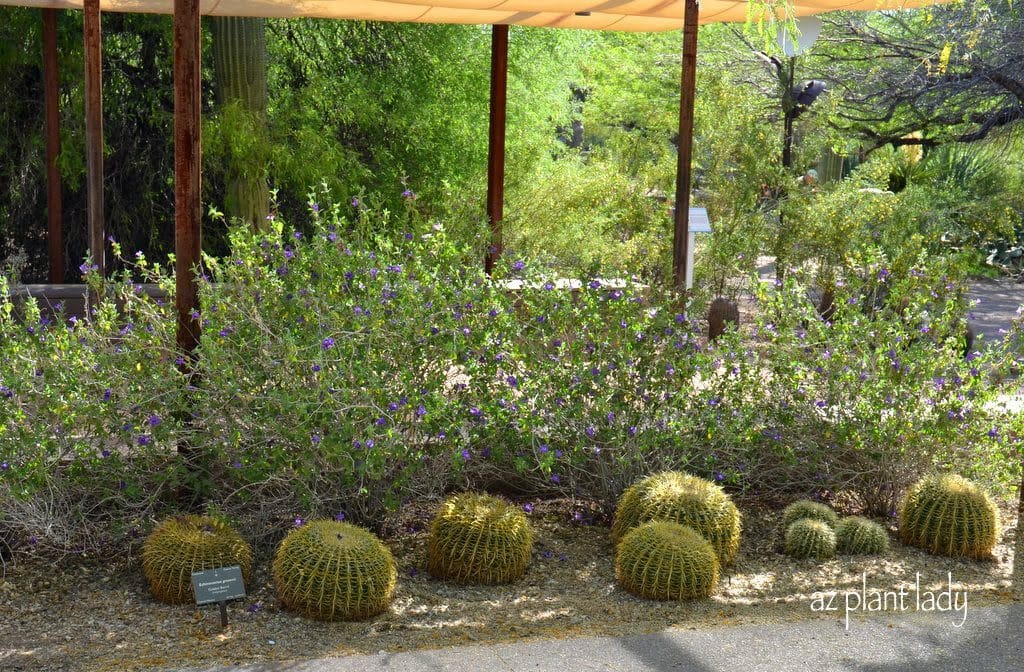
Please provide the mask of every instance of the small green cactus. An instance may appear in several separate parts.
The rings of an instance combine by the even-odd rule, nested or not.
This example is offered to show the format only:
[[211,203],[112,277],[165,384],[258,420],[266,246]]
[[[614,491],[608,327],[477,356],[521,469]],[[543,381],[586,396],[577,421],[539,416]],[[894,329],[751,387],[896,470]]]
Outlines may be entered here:
[[397,566],[389,549],[372,533],[355,525],[331,520],[310,521],[291,531],[279,545],[273,561],[273,578],[278,597],[287,609],[318,620],[361,620],[381,613],[388,607],[394,594],[397,577]]
[[625,535],[618,546],[615,559],[616,579],[625,590],[645,598],[663,600],[677,600],[708,597],[717,585],[719,570],[718,556],[710,543],[690,527],[667,521],[651,521],[634,528]]
[[653,520],[666,520],[691,527],[711,543],[718,556],[720,565],[725,566],[732,562],[739,548],[741,528],[740,513],[727,494],[717,485],[704,479],[680,472],[662,472],[643,479],[628,488],[619,500],[612,528],[612,539],[617,545],[629,531],[640,524]]
[[986,492],[972,482],[960,476],[951,474],[924,478],[909,490],[900,510],[900,537],[904,543],[920,547],[932,553],[950,556],[982,559],[990,557],[1000,534],[1000,525],[996,506]]
[[431,525],[428,549],[428,569],[435,577],[463,583],[490,584],[508,583],[523,577],[531,555],[533,538],[527,519],[521,510],[496,497],[477,493],[463,493],[452,496],[445,501]]
[[813,558],[819,560],[826,560],[834,557],[836,549],[836,537],[832,528],[823,521],[806,518],[795,521],[786,530],[784,542],[785,553],[795,558]]
[[837,552],[841,554],[854,554],[879,555],[888,552],[889,538],[887,531],[880,525],[866,518],[859,516],[850,516],[840,520],[835,528],[836,546]]
[[782,528],[786,531],[791,524],[798,520],[807,518],[820,520],[834,529],[839,519],[835,511],[827,505],[809,500],[798,500],[787,506],[783,511]]
[[191,580],[191,573],[221,567],[237,565],[241,568],[244,582],[248,586],[251,571],[252,553],[250,546],[235,530],[221,521],[210,517],[193,515],[182,515],[166,519],[157,526],[144,542],[142,553],[142,567],[153,595],[156,599],[169,604],[183,604],[195,601]]

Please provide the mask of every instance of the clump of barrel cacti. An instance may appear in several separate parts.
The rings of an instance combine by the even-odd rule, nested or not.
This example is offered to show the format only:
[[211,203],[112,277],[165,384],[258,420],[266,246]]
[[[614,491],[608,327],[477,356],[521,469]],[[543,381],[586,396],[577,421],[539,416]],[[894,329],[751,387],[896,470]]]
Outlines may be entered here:
[[889,537],[887,531],[880,525],[866,518],[859,516],[850,516],[840,520],[835,528],[836,546],[837,552],[841,554],[854,554],[877,555],[887,552],[889,545]]
[[1001,531],[996,506],[987,493],[974,483],[960,476],[950,474],[924,478],[910,489],[901,507],[899,518],[900,536],[904,543],[917,546],[936,554],[981,559],[990,557]]
[[239,565],[246,585],[249,581],[252,561],[252,549],[239,533],[225,523],[215,518],[188,514],[169,518],[161,522],[145,540],[142,551],[142,566],[153,596],[160,601],[171,604],[181,604],[195,601],[190,576],[194,572],[228,566]]
[[785,531],[791,524],[801,519],[807,518],[822,521],[834,529],[839,520],[838,516],[832,508],[824,504],[808,500],[799,500],[787,506],[783,512],[782,526]]
[[394,594],[397,577],[397,566],[389,549],[372,533],[355,525],[331,520],[321,520],[310,522],[291,531],[279,545],[273,561],[273,578],[278,597],[287,609],[318,620],[361,620],[381,613],[388,607]]
[[739,548],[741,528],[740,514],[732,500],[718,485],[704,479],[680,472],[662,472],[638,481],[624,492],[618,504],[612,528],[613,540],[617,545],[629,531],[640,524],[653,520],[664,520],[689,526],[710,542],[718,556],[720,565],[725,566],[732,562]]
[[524,575],[532,552],[533,536],[526,517],[521,510],[496,497],[477,493],[463,493],[447,498],[431,524],[428,548],[428,569],[435,577],[464,583],[487,584],[511,583]]
[[834,557],[836,549],[836,536],[832,528],[827,524],[821,521],[808,518],[803,518],[792,523],[786,530],[784,541],[784,548],[786,553],[795,558],[813,558],[819,560],[825,560]]
[[641,597],[663,600],[677,600],[707,597],[713,592],[718,582],[719,568],[718,556],[710,543],[690,527],[667,521],[651,521],[634,528],[625,535],[617,549],[615,561],[616,579],[623,588]]

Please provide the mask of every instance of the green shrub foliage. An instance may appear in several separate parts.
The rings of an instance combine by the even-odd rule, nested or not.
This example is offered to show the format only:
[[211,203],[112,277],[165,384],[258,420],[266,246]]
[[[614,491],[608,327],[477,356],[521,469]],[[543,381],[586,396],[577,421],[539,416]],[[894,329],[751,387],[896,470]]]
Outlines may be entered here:
[[835,527],[836,549],[838,553],[843,554],[881,555],[887,552],[889,547],[889,535],[885,528],[871,520],[860,516],[850,516],[840,520]]
[[782,523],[783,529],[787,529],[794,522],[801,519],[808,518],[823,521],[831,527],[835,528],[839,520],[838,516],[832,508],[825,504],[808,500],[800,500],[790,504],[784,509]]
[[723,567],[732,562],[739,548],[741,527],[740,513],[732,501],[720,486],[695,476],[678,472],[662,472],[643,479],[626,490],[619,501],[612,527],[612,539],[618,544],[633,527],[652,520],[664,520],[678,523],[691,527],[711,543]]
[[925,477],[907,492],[899,514],[901,540],[910,545],[917,546],[935,554],[980,559],[989,558],[999,537],[1000,525],[997,508],[987,493],[974,483],[958,475],[948,474]]
[[485,584],[500,584],[512,582],[523,576],[531,556],[533,539],[527,518],[521,510],[498,498],[489,495],[476,493],[463,493],[447,498],[431,524],[428,551],[428,570],[436,577],[464,583]]
[[318,620],[361,620],[378,614],[386,610],[392,599],[396,587],[397,567],[390,550],[372,533],[355,525],[331,520],[310,521],[291,531],[280,544],[273,560],[273,577],[278,597],[287,609]]
[[156,527],[144,542],[142,553],[142,566],[153,596],[160,601],[172,604],[195,602],[191,581],[192,572],[228,566],[237,565],[241,568],[244,582],[248,585],[251,573],[252,553],[250,546],[235,530],[220,520],[205,516],[183,515],[166,519]]
[[642,597],[661,600],[678,600],[709,597],[717,585],[719,573],[718,557],[711,543],[690,527],[667,521],[650,521],[632,529],[624,536],[616,551],[615,564],[617,582],[626,590]]
[[796,559],[813,558],[819,560],[825,560],[834,557],[836,550],[836,535],[832,528],[827,524],[821,521],[812,519],[800,519],[791,524],[786,530],[784,541],[785,552]]

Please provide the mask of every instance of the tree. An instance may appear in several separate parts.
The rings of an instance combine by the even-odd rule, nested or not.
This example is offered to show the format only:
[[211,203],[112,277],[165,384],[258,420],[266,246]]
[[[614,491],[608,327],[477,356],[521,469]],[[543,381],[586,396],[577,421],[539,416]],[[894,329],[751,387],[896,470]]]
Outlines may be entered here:
[[834,122],[841,131],[866,139],[869,150],[888,144],[933,146],[949,142],[970,142],[984,139],[996,130],[1024,119],[1024,15],[1019,4],[1004,0],[967,0],[924,10],[837,15],[826,19],[827,79],[842,94],[844,105]]

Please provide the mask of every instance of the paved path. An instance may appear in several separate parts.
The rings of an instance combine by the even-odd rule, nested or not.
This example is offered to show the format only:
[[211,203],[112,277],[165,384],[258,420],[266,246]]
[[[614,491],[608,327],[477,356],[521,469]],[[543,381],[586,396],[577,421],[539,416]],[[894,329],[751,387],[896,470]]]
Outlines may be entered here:
[[299,662],[261,664],[223,668],[202,668],[204,672],[357,672],[372,670],[395,672],[592,672],[672,672],[762,671],[769,672],[918,672],[1019,672],[1024,669],[1024,604],[972,608],[968,603],[966,613],[910,612],[866,617],[855,613],[845,630],[841,611],[833,618],[760,626],[741,626],[694,630],[671,630],[651,635],[616,638],[587,638],[553,641],[466,647],[390,654],[364,655]]
[[1008,277],[997,280],[980,279],[972,282],[969,292],[970,298],[976,300],[977,304],[972,310],[970,323],[978,335],[984,334],[984,341],[990,343],[1001,339],[1017,315],[1017,310],[1024,302],[1024,283],[1016,282]]

